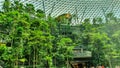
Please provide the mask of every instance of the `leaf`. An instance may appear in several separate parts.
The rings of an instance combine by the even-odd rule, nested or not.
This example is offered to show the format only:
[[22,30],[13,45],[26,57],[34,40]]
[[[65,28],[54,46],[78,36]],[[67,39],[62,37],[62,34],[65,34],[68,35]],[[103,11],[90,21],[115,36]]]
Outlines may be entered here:
[[19,61],[24,63],[24,62],[28,60],[25,58],[21,58],[23,59],[19,59]]

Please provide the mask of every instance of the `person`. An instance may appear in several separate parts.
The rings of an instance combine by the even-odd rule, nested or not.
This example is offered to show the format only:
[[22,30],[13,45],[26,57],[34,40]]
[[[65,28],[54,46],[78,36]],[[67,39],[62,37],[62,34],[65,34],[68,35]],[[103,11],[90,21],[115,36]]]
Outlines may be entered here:
[[101,67],[101,68],[105,68],[103,64]]

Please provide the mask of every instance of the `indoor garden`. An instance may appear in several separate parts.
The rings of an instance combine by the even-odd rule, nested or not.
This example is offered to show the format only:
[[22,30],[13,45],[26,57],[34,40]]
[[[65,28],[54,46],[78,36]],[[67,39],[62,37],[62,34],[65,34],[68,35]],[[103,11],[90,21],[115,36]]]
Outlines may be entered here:
[[[39,0],[5,0],[1,2],[0,21],[0,68],[120,68],[120,49],[119,51],[120,45],[120,20],[119,16],[120,12],[118,11],[118,14],[114,14],[116,13],[115,11],[119,10],[120,8],[113,8],[116,7],[120,7],[117,3],[119,3],[119,0],[117,1],[105,0],[105,4],[100,6],[106,6],[106,4],[111,4],[110,6],[108,5],[105,9],[104,7],[99,9],[95,8],[92,9],[93,6],[89,6],[90,11],[89,9],[88,11],[88,6],[85,5],[89,3],[89,2],[96,7],[97,7],[95,3],[99,3],[100,2],[96,0],[82,0],[79,2],[75,0],[76,2],[73,3],[71,0]],[[81,3],[77,8],[77,6],[73,8],[71,4],[72,9],[70,9],[70,5],[66,7],[67,3],[74,4],[74,3],[79,4],[81,2],[84,4],[81,10],[79,9],[81,5]],[[40,1],[41,7],[37,5]],[[95,11],[99,10],[102,12],[97,12]],[[103,0],[99,1],[102,2],[103,4]],[[96,15],[100,15],[101,16],[96,16]],[[66,4],[66,5],[62,5],[62,4]],[[108,12],[106,11],[111,10]],[[86,15],[91,14],[88,16]],[[71,10],[67,11],[69,9]],[[61,1],[61,6],[60,4]],[[94,12],[89,12],[92,11]]]

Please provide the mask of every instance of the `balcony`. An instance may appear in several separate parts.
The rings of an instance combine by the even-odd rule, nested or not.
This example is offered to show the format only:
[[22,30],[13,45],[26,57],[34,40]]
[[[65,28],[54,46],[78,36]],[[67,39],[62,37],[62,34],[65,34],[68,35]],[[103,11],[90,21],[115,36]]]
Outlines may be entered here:
[[82,49],[74,49],[73,52],[74,58],[83,58],[92,57],[92,55],[91,51],[86,51],[81,48]]

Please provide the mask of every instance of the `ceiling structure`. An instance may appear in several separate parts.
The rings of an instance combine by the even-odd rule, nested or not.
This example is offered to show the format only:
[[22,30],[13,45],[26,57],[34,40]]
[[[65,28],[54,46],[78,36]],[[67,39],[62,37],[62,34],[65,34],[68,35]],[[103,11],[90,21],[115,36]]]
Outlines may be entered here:
[[[47,15],[51,13],[51,16],[54,17],[55,17],[62,14],[67,13],[76,14],[78,16],[79,20],[82,19],[89,18],[91,19],[95,17],[100,17],[104,18],[104,14],[110,13],[110,12],[114,13],[116,17],[120,17],[120,0],[18,0],[21,2],[25,4],[25,3],[29,3],[34,5],[35,9],[40,9],[44,11],[45,11],[45,12]],[[0,0],[1,5],[2,7],[2,3],[4,2],[4,0]],[[10,0],[12,1],[14,0]]]

